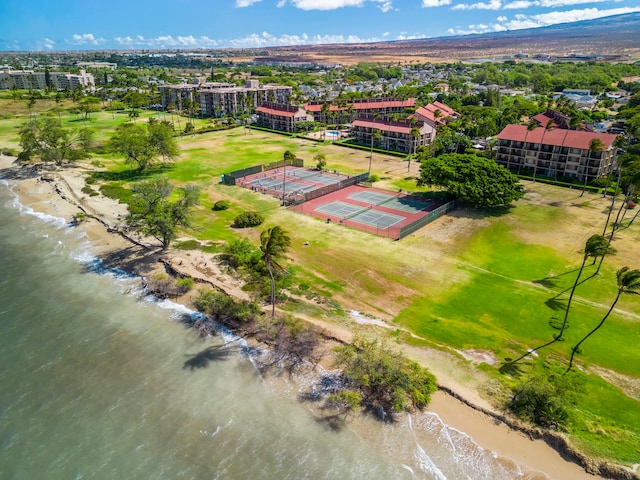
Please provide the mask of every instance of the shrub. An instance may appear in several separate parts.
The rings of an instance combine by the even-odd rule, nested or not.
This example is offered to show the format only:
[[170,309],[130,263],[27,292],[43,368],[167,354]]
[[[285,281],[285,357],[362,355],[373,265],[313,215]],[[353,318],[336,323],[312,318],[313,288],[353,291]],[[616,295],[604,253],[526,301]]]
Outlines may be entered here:
[[226,200],[220,200],[216,202],[212,208],[212,210],[216,211],[220,211],[227,210],[230,206],[230,201]]
[[198,310],[206,315],[213,317],[215,320],[226,326],[233,328],[243,327],[246,328],[253,324],[257,318],[260,312],[260,307],[254,302],[250,302],[246,301],[236,302],[224,293],[207,290],[205,291],[200,291],[195,301],[195,305]]
[[530,378],[521,382],[512,389],[512,397],[507,403],[507,408],[520,418],[543,427],[561,429],[568,423],[570,409],[574,403],[576,393],[581,390],[583,379],[577,375],[551,375],[547,377],[541,376]]
[[353,401],[359,397],[361,398],[360,405],[369,410],[377,413],[384,419],[391,418],[392,414],[417,408],[422,409],[429,403],[431,394],[436,390],[436,381],[434,376],[426,369],[376,340],[356,338],[352,345],[339,346],[335,349],[337,365],[342,368],[346,383],[346,388],[330,401],[340,400],[353,408]]
[[195,281],[190,277],[181,277],[176,280],[176,283],[178,287],[186,292],[187,291],[193,288]]
[[97,196],[100,194],[88,185],[85,185],[81,190],[83,193],[88,195],[92,197]]
[[130,203],[133,196],[133,192],[131,190],[124,187],[118,183],[108,183],[100,186],[100,192],[105,196],[117,200],[121,203]]
[[264,221],[264,217],[257,212],[243,212],[234,219],[232,226],[236,228],[240,228],[255,227],[261,225]]
[[369,181],[372,183],[374,183],[380,181],[380,179],[379,175],[375,174],[371,174],[369,177]]

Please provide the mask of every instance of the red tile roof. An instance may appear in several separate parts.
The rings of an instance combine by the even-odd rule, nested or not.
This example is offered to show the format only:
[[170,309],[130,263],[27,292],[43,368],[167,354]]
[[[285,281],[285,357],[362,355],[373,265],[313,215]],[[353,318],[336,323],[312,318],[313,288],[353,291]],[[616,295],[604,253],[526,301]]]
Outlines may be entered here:
[[[371,101],[348,103],[346,107],[340,107],[334,104],[329,103],[329,111],[347,110],[349,105],[353,106],[354,111],[361,110],[391,108],[407,108],[415,106],[415,98],[411,98],[406,100],[395,100],[375,101],[373,98]],[[313,112],[321,112],[322,108],[322,104],[315,104],[305,104],[304,108],[308,111]]]
[[[442,103],[436,101],[423,107],[421,107],[416,110],[416,114],[425,118],[429,120],[433,123],[441,124],[445,123],[445,119],[452,116],[458,116],[458,113],[446,105]],[[435,113],[436,111],[440,111],[440,115],[437,119]]]
[[294,117],[299,111],[290,111],[283,109],[264,107],[266,106],[261,106],[256,108],[256,112],[261,113],[284,117]]
[[[375,129],[386,132],[392,132],[397,133],[410,134],[413,127],[411,125],[407,125],[394,123],[390,123],[378,121],[362,119],[357,119],[351,124],[354,126]],[[423,129],[426,125],[430,129],[432,128],[427,125],[423,124],[418,127],[423,134],[426,133]]]
[[512,124],[506,126],[498,135],[498,139],[534,143],[541,143],[545,145],[561,146],[588,150],[592,139],[597,138],[601,140],[605,149],[611,148],[613,143],[617,136],[613,134],[608,134],[562,129],[555,129],[547,130],[542,127],[538,127],[529,132],[526,125],[518,125]]

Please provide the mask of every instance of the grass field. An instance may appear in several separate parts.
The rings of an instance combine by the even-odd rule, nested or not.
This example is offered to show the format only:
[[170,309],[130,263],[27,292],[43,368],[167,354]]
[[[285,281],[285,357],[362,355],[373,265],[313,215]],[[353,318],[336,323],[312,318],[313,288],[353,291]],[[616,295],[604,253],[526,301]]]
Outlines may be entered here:
[[[640,225],[622,231],[614,244],[619,253],[606,259],[600,275],[592,276],[596,266],[588,266],[576,293],[565,340],[522,363],[520,377],[500,373],[501,364],[548,340],[557,332],[550,324],[562,319],[565,301],[583,257],[581,251],[588,236],[601,231],[609,201],[591,193],[579,198],[579,192],[527,181],[525,198],[511,208],[483,211],[460,209],[398,242],[324,222],[280,208],[278,200],[244,189],[220,185],[219,176],[225,172],[282,159],[285,149],[293,152],[312,167],[315,154],[324,153],[329,167],[351,175],[368,170],[369,153],[287,136],[235,129],[179,138],[181,158],[161,173],[176,183],[196,182],[203,187],[202,205],[195,215],[194,228],[183,235],[216,245],[243,236],[258,244],[259,229],[236,230],[229,227],[234,217],[244,210],[260,211],[267,217],[266,226],[280,225],[292,235],[289,263],[296,271],[296,289],[318,299],[318,304],[292,303],[287,308],[291,313],[322,315],[325,320],[350,325],[346,311],[353,309],[393,322],[398,329],[392,336],[393,340],[453,352],[482,351],[495,358],[495,365],[483,364],[475,375],[477,388],[488,379],[506,387],[525,377],[565,366],[570,347],[602,318],[615,295],[615,271],[623,265],[640,269],[636,246]],[[640,449],[640,350],[636,347],[640,332],[640,304],[636,297],[621,298],[617,308],[600,332],[585,343],[578,359],[585,382],[584,392],[579,395],[570,432],[573,440],[591,455],[629,464],[637,462]],[[372,171],[383,179],[379,184],[387,188],[420,191],[415,185],[418,166],[407,172],[407,163],[397,158],[374,154]],[[103,141],[117,124],[128,120],[126,114],[92,113],[90,123]],[[97,157],[112,174],[109,181],[127,187],[133,179],[121,159],[102,154]],[[24,119],[0,119],[0,146],[17,147],[17,131]],[[231,201],[231,209],[213,213],[210,206],[222,199]],[[77,125],[77,115],[62,115],[65,124]],[[416,336],[398,334],[404,329]],[[148,111],[142,118],[156,114]]]

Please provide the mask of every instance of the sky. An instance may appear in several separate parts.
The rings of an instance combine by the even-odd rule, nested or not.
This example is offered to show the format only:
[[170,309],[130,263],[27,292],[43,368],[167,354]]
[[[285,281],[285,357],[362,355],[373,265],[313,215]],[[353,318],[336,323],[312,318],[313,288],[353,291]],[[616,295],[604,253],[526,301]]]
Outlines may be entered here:
[[349,43],[426,38],[521,29],[585,20],[640,11],[640,0],[301,0],[17,0],[0,0],[0,51],[30,50],[34,51],[136,49],[251,48],[273,46],[338,43]]

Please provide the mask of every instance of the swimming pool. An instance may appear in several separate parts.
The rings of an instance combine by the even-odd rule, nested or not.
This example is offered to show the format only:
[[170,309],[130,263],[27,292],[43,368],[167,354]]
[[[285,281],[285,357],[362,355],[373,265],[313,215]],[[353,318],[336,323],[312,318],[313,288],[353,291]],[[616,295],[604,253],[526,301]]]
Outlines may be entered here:
[[340,138],[340,131],[334,130],[326,130],[325,132],[325,136],[326,138],[331,140],[335,140]]

